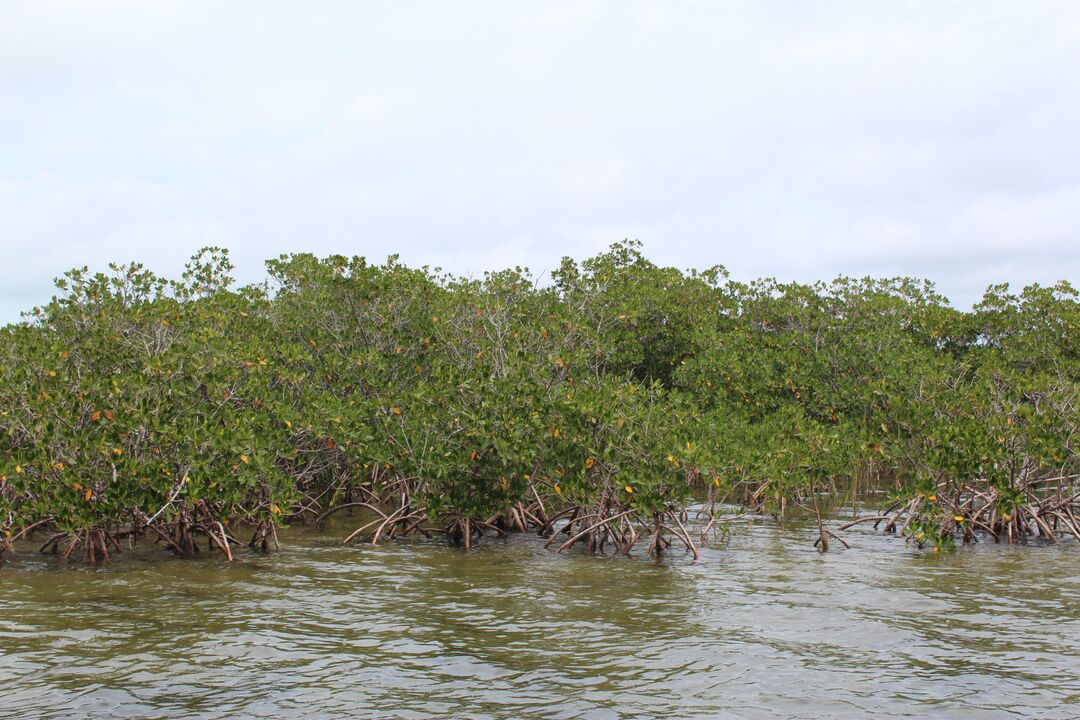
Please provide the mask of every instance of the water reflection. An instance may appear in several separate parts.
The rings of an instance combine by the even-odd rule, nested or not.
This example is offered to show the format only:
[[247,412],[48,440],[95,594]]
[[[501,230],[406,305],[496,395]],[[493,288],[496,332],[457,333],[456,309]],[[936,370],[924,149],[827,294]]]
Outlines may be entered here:
[[812,528],[757,526],[704,553],[700,563],[554,555],[533,537],[486,543],[473,553],[459,552],[436,541],[344,548],[340,531],[292,530],[279,556],[248,556],[240,563],[129,558],[103,569],[62,566],[26,553],[0,569],[0,713],[5,717],[486,717],[857,718],[884,713],[897,717],[1080,717],[1080,585],[1075,544],[1038,548],[971,547],[938,556],[914,553],[892,539],[855,532],[856,550],[820,555],[811,548]]

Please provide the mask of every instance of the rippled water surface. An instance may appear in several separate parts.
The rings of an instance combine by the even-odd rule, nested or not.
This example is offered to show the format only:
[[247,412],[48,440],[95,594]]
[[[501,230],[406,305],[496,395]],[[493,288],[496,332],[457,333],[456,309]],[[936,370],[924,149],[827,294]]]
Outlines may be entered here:
[[343,548],[340,531],[290,530],[279,555],[245,556],[242,562],[125,559],[101,569],[64,565],[22,552],[0,568],[0,718],[118,717],[687,718],[863,718],[867,717],[1080,718],[1080,550],[1074,542],[1057,547],[1017,548],[982,545],[939,555],[914,553],[896,540],[853,531],[856,549],[820,555],[811,548],[812,531],[759,526],[705,551],[697,564],[679,556],[660,563],[637,559],[555,555],[533,537],[487,542],[470,554],[431,541]]

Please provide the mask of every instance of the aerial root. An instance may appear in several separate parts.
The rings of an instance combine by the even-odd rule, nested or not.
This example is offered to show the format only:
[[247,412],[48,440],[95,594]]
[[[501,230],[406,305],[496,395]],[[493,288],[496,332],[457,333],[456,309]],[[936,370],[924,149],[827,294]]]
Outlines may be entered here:
[[943,542],[976,542],[982,537],[1008,543],[1030,538],[1041,538],[1052,543],[1059,543],[1069,536],[1080,542],[1080,489],[1078,476],[1061,476],[1049,478],[1017,478],[1005,489],[983,478],[963,483],[939,482],[933,490],[895,501],[881,514],[855,519],[841,525],[835,531],[824,529],[816,543],[827,547],[829,536],[838,539],[835,533],[863,523],[873,522],[875,530],[900,536],[920,547],[932,542],[936,548]]

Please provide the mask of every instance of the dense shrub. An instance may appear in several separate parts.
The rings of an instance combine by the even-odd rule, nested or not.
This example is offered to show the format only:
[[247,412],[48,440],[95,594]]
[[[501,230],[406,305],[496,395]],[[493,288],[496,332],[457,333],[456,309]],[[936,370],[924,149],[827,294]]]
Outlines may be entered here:
[[485,534],[537,529],[567,545],[631,549],[644,537],[651,552],[660,554],[675,541],[697,552],[685,522],[688,501],[729,498],[778,516],[853,481],[887,478],[896,490],[893,507],[874,522],[935,548],[959,538],[1077,535],[1077,407],[1080,384],[1077,293],[1067,284],[1027,288],[1018,296],[997,285],[971,313],[956,311],[925,282],[841,279],[829,284],[730,281],[722,267],[688,273],[651,264],[632,242],[580,263],[566,259],[546,286],[520,268],[467,279],[356,258],[291,255],[267,262],[267,283],[233,290],[227,252],[211,247],[194,258],[179,281],[160,278],[137,264],[110,266],[110,273],[68,272],[51,303],[0,331],[0,552],[31,531],[46,533],[45,548],[98,561],[119,549],[121,539],[149,535],[182,556],[194,555],[203,541],[227,555],[241,538],[263,549],[276,542],[276,527],[289,520],[321,521],[343,507],[367,512],[352,539],[440,531],[466,547]]

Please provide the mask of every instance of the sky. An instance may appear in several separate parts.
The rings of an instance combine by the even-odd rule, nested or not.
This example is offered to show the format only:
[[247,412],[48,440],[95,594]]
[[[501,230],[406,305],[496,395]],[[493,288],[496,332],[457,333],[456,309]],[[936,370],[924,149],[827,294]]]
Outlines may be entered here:
[[522,264],[542,274],[568,255],[582,260],[625,238],[639,239],[651,261],[683,268],[723,264],[736,279],[829,280],[839,275],[928,277],[958,307],[971,306],[991,283],[1080,282],[1080,4],[1071,0],[981,1],[566,1],[231,2],[195,0],[0,0],[0,324],[52,296],[52,279],[71,267],[137,260],[160,273],[177,277],[188,257],[207,244],[229,247],[242,283],[264,278],[263,260],[290,252],[361,255],[380,262],[390,254],[465,275]]

